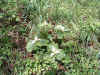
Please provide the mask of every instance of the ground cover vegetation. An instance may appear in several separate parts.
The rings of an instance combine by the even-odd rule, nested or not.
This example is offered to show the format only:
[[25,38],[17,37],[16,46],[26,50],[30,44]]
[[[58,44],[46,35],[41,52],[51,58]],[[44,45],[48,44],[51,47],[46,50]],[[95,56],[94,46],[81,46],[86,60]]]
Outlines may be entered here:
[[100,7],[100,1],[98,0],[0,0],[0,75],[100,75]]

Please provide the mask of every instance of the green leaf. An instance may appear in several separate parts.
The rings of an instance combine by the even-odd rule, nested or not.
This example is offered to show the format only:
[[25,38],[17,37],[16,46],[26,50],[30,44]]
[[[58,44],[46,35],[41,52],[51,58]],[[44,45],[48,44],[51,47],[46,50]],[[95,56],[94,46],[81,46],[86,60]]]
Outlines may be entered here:
[[57,32],[58,38],[58,39],[62,39],[64,36],[65,35],[61,32]]
[[31,39],[27,44],[26,46],[26,50],[29,52],[31,52],[33,49],[34,42],[33,44]]
[[43,39],[41,40],[37,42],[36,42],[35,46],[46,46],[48,44],[48,40]]
[[3,63],[0,59],[0,67]]
[[19,22],[20,20],[20,18],[18,17],[16,17],[16,21]]
[[56,71],[49,71],[44,75],[55,75],[56,73]]
[[62,44],[64,46],[71,47],[75,45],[75,42],[72,40],[71,40],[67,42]]
[[56,58],[59,60],[64,60],[62,59],[66,58],[66,56],[64,52],[62,51],[58,54],[57,54]]

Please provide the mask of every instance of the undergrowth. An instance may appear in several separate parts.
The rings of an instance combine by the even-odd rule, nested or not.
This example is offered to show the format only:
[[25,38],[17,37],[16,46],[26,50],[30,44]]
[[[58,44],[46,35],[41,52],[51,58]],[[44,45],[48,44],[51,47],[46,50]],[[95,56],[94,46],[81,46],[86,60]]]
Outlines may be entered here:
[[99,52],[100,46],[100,16],[100,11],[99,7],[100,5],[100,1],[98,0],[46,0],[11,0],[5,1],[7,0],[1,0],[0,3],[0,75],[99,75],[100,73],[100,50]]

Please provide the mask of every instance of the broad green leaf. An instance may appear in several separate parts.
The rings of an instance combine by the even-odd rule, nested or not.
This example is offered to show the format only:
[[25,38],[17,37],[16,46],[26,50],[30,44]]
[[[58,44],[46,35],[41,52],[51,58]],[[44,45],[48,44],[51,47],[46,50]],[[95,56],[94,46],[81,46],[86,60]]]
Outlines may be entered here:
[[34,42],[33,44],[31,39],[27,44],[26,46],[26,50],[29,52],[31,52],[33,50]]
[[64,60],[62,59],[66,58],[66,56],[64,52],[62,51],[58,54],[57,54],[56,58],[59,60]]

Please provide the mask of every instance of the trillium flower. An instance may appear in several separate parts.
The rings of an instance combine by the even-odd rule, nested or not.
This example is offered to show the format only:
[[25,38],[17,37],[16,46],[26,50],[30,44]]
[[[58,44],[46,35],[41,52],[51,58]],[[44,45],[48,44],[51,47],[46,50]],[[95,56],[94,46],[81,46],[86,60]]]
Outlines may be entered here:
[[54,28],[57,30],[59,30],[64,31],[65,29],[65,27],[61,25],[58,25]]
[[51,50],[52,52],[50,56],[54,56],[56,54],[60,53],[60,50],[56,48],[53,46],[52,45]]
[[33,0],[30,0],[31,3],[33,3]]
[[41,39],[38,39],[38,37],[36,35],[33,41],[32,39],[32,44],[33,44],[37,41]]
[[36,42],[40,40],[36,35],[34,39],[35,40],[30,40],[27,44],[26,48],[28,52],[31,52],[33,50],[33,46]]
[[49,24],[45,21],[41,24],[40,23],[41,28],[43,26],[45,26]]

